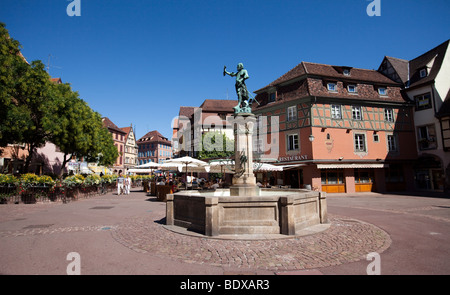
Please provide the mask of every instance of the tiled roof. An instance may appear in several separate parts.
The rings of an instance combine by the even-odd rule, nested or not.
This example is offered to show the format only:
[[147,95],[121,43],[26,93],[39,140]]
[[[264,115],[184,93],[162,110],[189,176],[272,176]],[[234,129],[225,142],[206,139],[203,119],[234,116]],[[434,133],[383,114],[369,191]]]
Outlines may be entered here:
[[[335,66],[315,63],[307,62],[301,62],[301,63],[268,85],[261,89],[254,91],[257,93],[272,87],[306,75],[309,77],[313,76],[317,76],[334,79],[342,79],[354,81],[359,81],[376,83],[390,85],[398,84],[377,71],[373,70],[362,69],[343,66]],[[347,68],[350,72],[350,75],[344,75],[343,70]]]
[[408,79],[408,62],[407,60],[391,57],[386,56],[386,57],[394,68],[399,76],[402,82],[405,83]]
[[128,135],[132,129],[131,127],[122,127],[124,128],[119,128]]
[[[443,60],[446,52],[449,45],[450,40],[448,40],[443,43],[409,62],[410,70],[410,76],[409,87],[415,87],[434,81],[442,65]],[[432,61],[432,66],[426,77],[420,78],[420,70],[426,67]]]
[[[407,60],[397,58],[393,57],[385,56],[384,60],[383,61],[378,70],[380,72],[397,82],[402,84],[405,85],[409,78],[408,67],[409,61]],[[384,62],[387,61],[392,67],[395,72],[394,73],[389,70],[390,69],[384,68]]]
[[138,140],[138,143],[144,142],[148,143],[149,142],[153,142],[157,143],[158,142],[162,142],[168,145],[171,145],[171,143],[167,138],[162,135],[156,130],[152,131],[151,131],[146,134]]
[[58,84],[62,84],[62,82],[61,78],[51,78],[51,81]]
[[180,107],[179,116],[183,116],[188,118],[192,118],[191,117],[194,113],[195,107],[190,107],[182,106]]
[[102,119],[103,125],[109,129],[116,131],[116,132],[126,134],[126,132],[125,132],[118,127],[107,117],[103,117]]
[[206,99],[199,108],[202,108],[202,111],[209,112],[227,112],[231,113],[235,111],[233,109],[237,104],[237,100],[220,100]]

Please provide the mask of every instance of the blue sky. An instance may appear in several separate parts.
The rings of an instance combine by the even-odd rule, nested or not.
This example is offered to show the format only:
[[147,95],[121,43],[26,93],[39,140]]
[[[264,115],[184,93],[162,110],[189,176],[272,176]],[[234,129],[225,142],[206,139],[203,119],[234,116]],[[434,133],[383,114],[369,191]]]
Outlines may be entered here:
[[81,16],[69,17],[65,11],[71,0],[0,0],[0,21],[5,23],[10,35],[22,44],[24,56],[30,61],[41,60],[47,65],[50,54],[50,75],[69,83],[94,110],[109,118],[120,127],[135,126],[138,139],[150,130],[157,130],[171,139],[171,121],[178,113],[180,106],[198,106],[207,99],[236,99],[233,78],[222,76],[223,65],[234,71],[238,62],[242,62],[250,75],[247,85],[250,91],[260,89],[303,61],[371,69],[377,69],[385,55],[406,59],[411,59],[450,39],[450,0],[381,0],[381,16],[368,17],[366,10],[371,1],[363,0],[220,0],[81,0]]

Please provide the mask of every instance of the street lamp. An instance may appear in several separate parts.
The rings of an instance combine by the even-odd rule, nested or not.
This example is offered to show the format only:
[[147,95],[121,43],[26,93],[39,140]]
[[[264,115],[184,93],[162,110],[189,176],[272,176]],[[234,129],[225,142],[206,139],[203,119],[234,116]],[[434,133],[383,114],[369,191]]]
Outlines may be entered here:
[[313,142],[315,138],[311,132],[311,135],[309,137],[309,141],[312,142]]

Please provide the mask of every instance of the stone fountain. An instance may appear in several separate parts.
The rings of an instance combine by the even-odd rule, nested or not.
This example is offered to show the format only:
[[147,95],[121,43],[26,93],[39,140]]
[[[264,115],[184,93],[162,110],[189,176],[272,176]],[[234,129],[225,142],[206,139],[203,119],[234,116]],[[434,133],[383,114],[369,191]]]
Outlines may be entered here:
[[326,193],[299,189],[283,189],[279,188],[261,189],[256,185],[256,179],[253,172],[253,155],[252,144],[253,128],[256,122],[255,116],[251,111],[251,105],[252,101],[245,85],[245,80],[249,77],[247,72],[240,63],[237,73],[228,73],[224,67],[224,75],[236,76],[236,88],[239,103],[235,108],[233,124],[234,128],[235,170],[232,186],[228,189],[218,189],[212,192],[190,191],[184,191],[168,195],[166,207],[166,225],[183,228],[207,236],[218,236],[231,235],[235,236],[262,235],[296,235],[312,226],[327,223],[327,214]]

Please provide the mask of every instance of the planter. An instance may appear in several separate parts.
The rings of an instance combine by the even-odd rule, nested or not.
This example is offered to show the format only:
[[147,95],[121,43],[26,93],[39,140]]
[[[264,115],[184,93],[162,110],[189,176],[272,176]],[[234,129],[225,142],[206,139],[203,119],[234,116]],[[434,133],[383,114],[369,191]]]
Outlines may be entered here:
[[37,201],[37,199],[34,193],[30,193],[26,192],[28,193],[22,193],[21,196],[21,201],[25,204],[35,204]]
[[7,204],[9,199],[10,199],[17,194],[17,189],[16,185],[12,184],[4,184],[0,185],[0,204]]

